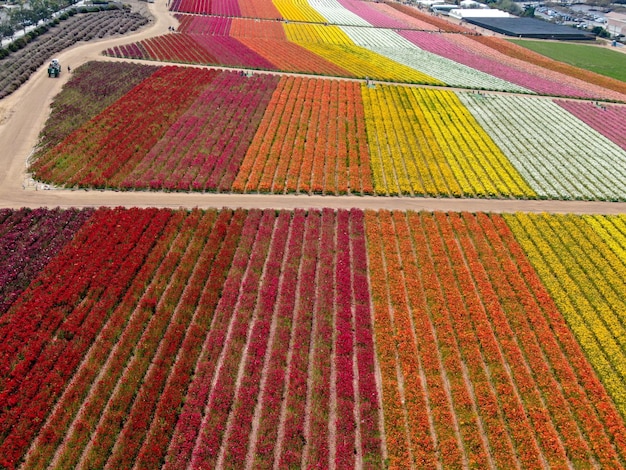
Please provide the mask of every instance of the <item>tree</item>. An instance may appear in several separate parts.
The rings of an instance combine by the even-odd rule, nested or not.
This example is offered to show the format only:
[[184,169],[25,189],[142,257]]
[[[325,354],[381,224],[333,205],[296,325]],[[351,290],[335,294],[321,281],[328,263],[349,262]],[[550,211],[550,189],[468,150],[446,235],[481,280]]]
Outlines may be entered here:
[[535,7],[530,5],[526,5],[523,12],[522,12],[521,16],[524,17],[534,18],[535,16]]
[[609,38],[610,34],[607,30],[600,26],[596,26],[592,28],[591,32],[595,35],[602,38]]
[[7,38],[12,40],[14,36],[15,32],[15,28],[8,22],[4,22],[0,24],[0,39],[2,39]]

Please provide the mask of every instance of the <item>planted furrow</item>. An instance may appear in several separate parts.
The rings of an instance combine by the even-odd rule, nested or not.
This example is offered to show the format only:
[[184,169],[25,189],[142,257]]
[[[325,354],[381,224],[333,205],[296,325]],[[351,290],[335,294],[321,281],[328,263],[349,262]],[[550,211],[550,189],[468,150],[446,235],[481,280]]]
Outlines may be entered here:
[[[111,312],[127,290],[131,279],[138,272],[154,242],[150,228],[159,225],[158,218],[151,227],[152,215],[157,211],[119,210],[113,211],[101,210],[89,221],[65,249],[31,287],[31,289],[40,282],[47,287],[43,298],[41,288],[37,297],[31,297],[28,291],[13,308],[28,311],[29,315],[18,314],[21,325],[6,325],[14,329],[10,339],[19,337],[18,333],[31,334],[35,339],[23,342],[17,362],[13,363],[11,373],[3,383],[2,400],[5,404],[5,411],[0,420],[3,455],[7,462],[16,462],[26,450],[30,441],[42,425],[52,406],[63,391],[87,349],[108,319]],[[75,267],[75,274],[69,278],[67,274],[71,265]],[[2,346],[10,349],[12,342],[4,340]],[[38,313],[45,316],[45,322],[41,316],[37,325]],[[97,271],[90,270],[88,266],[99,267]],[[90,238],[89,232],[97,236]]]
[[224,230],[220,231],[216,230],[217,211],[207,211],[202,216],[194,235],[197,242],[191,244],[189,249],[198,252],[195,264],[189,258],[182,261],[193,266],[193,270],[175,308],[175,312],[153,358],[132,406],[129,410],[122,428],[105,466],[114,469],[131,467],[146,435],[150,423],[167,381],[171,377],[177,358],[182,353],[182,343],[192,324],[202,289],[211,271],[212,263],[224,237]]
[[354,355],[353,302],[353,292],[351,274],[351,260],[349,220],[350,212],[340,210],[337,214],[336,240],[337,252],[335,270],[335,314],[334,329],[335,341],[334,350],[336,421],[335,465],[339,468],[352,468],[355,464],[355,457],[361,457],[361,449],[356,447],[355,404],[355,393],[359,393],[354,386],[357,379],[354,375]]
[[266,139],[273,139],[281,121],[282,116],[287,99],[286,98],[293,85],[293,79],[284,76],[279,82],[268,105],[268,111],[265,113],[253,140],[247,152],[239,172],[233,184],[234,191],[253,191],[258,188],[270,150],[273,142]]
[[300,465],[305,444],[305,424],[309,352],[312,347],[312,331],[317,293],[316,288],[316,281],[320,248],[320,235],[321,213],[312,211],[307,214],[304,236],[303,256],[300,271],[300,281],[297,299],[292,337],[289,343],[284,395],[280,410],[280,423],[274,431],[278,433],[275,448],[269,436],[263,440],[261,431],[265,428],[267,434],[273,430],[267,425],[261,427],[259,441],[256,452],[260,459],[261,466],[267,453],[271,453],[275,463],[280,467],[296,467]]
[[[285,398],[283,394],[286,386],[287,365],[294,329],[294,322],[296,311],[297,294],[301,284],[300,269],[303,252],[303,238],[307,216],[302,210],[296,210],[291,223],[287,251],[281,270],[280,289],[276,300],[275,314],[272,319],[269,350],[270,352],[264,365],[260,386],[260,392],[251,422],[250,443],[245,461],[255,467],[270,468],[274,460],[274,451],[281,414],[279,411]],[[232,444],[237,437],[233,432],[229,440]]]
[[[299,192],[310,193],[312,189],[313,175],[313,169],[316,158],[319,158],[315,151],[315,146],[319,134],[321,106],[311,106],[311,113],[307,127],[307,131],[304,138],[306,142],[304,149],[304,156],[298,177],[298,184],[297,188]],[[322,101],[323,93],[326,82],[321,80],[315,80],[313,84],[315,89],[312,102]]]
[[225,210],[220,212],[218,219],[207,243],[208,248],[219,249],[213,257],[201,257],[201,262],[211,264],[206,282],[199,285],[199,298],[193,320],[187,331],[174,366],[159,400],[144,442],[141,447],[136,463],[137,469],[160,468],[163,464],[166,451],[179,415],[179,410],[182,406],[201,352],[202,344],[212,321],[216,306],[219,300],[222,287],[227,277],[238,242],[246,215],[244,211],[238,210],[234,214]]
[[[446,415],[449,424],[452,419],[446,404],[439,406],[430,404],[429,394],[445,393],[441,384],[429,385],[423,381],[427,358],[421,359],[417,354],[418,346],[415,334],[423,330],[411,327],[407,293],[402,287],[403,281],[399,264],[397,248],[391,235],[395,235],[389,212],[378,213],[368,212],[365,220],[367,233],[370,274],[375,323],[376,345],[382,373],[383,405],[388,452],[391,465],[401,467],[434,466],[439,455],[437,449],[443,447],[446,461],[461,461],[453,425],[448,425],[447,430],[450,434],[437,436],[431,422]],[[411,333],[402,336],[403,331]],[[434,388],[434,393],[426,388]]]
[[[537,382],[542,388],[544,396],[561,408],[561,415],[565,409],[571,414],[570,420],[580,428],[589,444],[594,450],[596,459],[604,465],[614,466],[618,458],[602,425],[582,383],[576,378],[565,352],[561,350],[541,311],[541,307],[519,271],[519,267],[512,255],[495,232],[495,228],[490,218],[480,215],[480,220],[468,214],[463,214],[463,220],[472,235],[485,275],[489,275],[500,305],[512,331],[507,335],[515,335]],[[501,272],[509,273],[506,278],[502,278]]]
[[329,96],[332,85],[331,81],[325,80],[323,84],[322,93],[323,99],[319,105],[320,109],[319,119],[317,127],[317,132],[313,143],[314,147],[313,154],[313,161],[311,179],[311,193],[322,194],[324,190],[324,181],[326,174],[325,170],[326,156],[328,152],[328,138],[330,131],[330,123],[331,117],[329,114],[329,100],[326,98]]
[[[263,341],[267,339],[265,333],[258,337],[253,330],[256,325],[256,309],[259,305],[261,320],[258,328],[264,327],[265,315],[269,314],[267,305],[262,303],[269,296],[275,296],[274,285],[267,285],[264,278],[268,269],[272,269],[276,262],[271,255],[279,254],[284,244],[284,235],[280,236],[276,227],[284,229],[286,216],[277,219],[272,211],[264,211],[257,237],[260,243],[254,247],[250,261],[250,268],[240,287],[240,294],[213,377],[204,415],[192,453],[191,463],[192,467],[215,467],[223,446],[223,438],[228,429],[230,414],[236,404],[235,400],[246,361],[250,341]],[[262,360],[262,353],[260,358],[255,356],[251,361]]]
[[[531,365],[527,363],[517,342],[499,307],[500,301],[496,298],[485,298],[481,301],[476,297],[481,294],[486,297],[492,294],[492,284],[478,276],[482,273],[481,265],[465,258],[469,252],[459,253],[459,244],[463,244],[465,238],[458,235],[456,239],[452,234],[449,219],[455,219],[456,215],[450,215],[448,221],[444,221],[441,214],[440,227],[448,243],[451,257],[456,258],[457,277],[465,292],[475,291],[475,295],[465,294],[468,305],[474,304],[472,319],[486,359],[493,373],[495,383],[499,389],[499,395],[506,398],[505,380],[510,373],[509,381],[514,379],[514,386],[532,420],[539,420],[541,425],[535,424],[535,431],[539,436],[539,441],[543,454],[550,460],[554,448],[563,447],[556,465],[567,465],[567,461],[571,461],[577,466],[591,464],[586,456],[589,451],[560,395],[554,387],[542,390],[535,379]],[[519,453],[523,452],[529,445],[523,441],[518,443]],[[504,361],[509,365],[507,369],[497,363]],[[470,271],[474,276],[474,281],[469,277]],[[552,426],[558,435],[554,437]],[[462,269],[465,265],[470,269]]]
[[352,208],[350,217],[352,279],[354,295],[354,315],[352,319],[352,327],[355,331],[355,372],[358,377],[358,416],[357,423],[360,432],[361,458],[365,466],[381,467],[383,463],[382,442],[381,435],[383,431],[379,418],[380,399],[376,381],[375,351],[373,330],[370,291],[368,276],[367,250],[365,232],[365,217],[363,211]]
[[101,419],[106,419],[103,413],[111,397],[119,387],[119,382],[138,342],[143,335],[150,322],[160,298],[168,285],[166,278],[174,272],[179,262],[180,252],[187,243],[189,233],[176,237],[151,284],[145,292],[139,304],[115,346],[102,366],[96,381],[91,388],[88,396],[65,436],[63,442],[58,449],[51,466],[59,468],[76,466],[92,435],[96,430]]
[[[307,136],[311,134],[311,125],[315,126],[315,122],[312,117],[315,112],[315,106],[302,106],[301,125],[292,147],[293,156],[287,160],[286,164],[289,168],[285,171],[284,182],[284,188],[290,192],[297,192],[301,189],[298,184],[302,171],[303,161],[307,155],[308,148],[306,144],[308,140]],[[306,79],[306,93],[304,96],[304,102],[311,103],[315,98],[316,87],[319,82],[318,80]]]
[[250,435],[252,431],[255,407],[259,400],[260,386],[265,363],[270,360],[269,354],[272,326],[281,287],[281,272],[292,228],[290,212],[283,211],[277,216],[275,232],[272,238],[272,245],[268,255],[269,259],[265,266],[256,307],[245,348],[231,411],[226,426],[220,454],[217,460],[219,466],[236,467],[246,461]]
[[306,442],[300,466],[330,465],[330,437],[331,433],[330,426],[335,424],[329,421],[331,409],[331,360],[333,353],[333,313],[335,309],[334,300],[335,289],[333,272],[335,264],[335,229],[336,217],[332,210],[324,209],[322,213],[320,240],[320,255],[318,263],[316,286],[317,296],[314,314],[314,319],[309,357],[308,386],[306,398],[306,416],[304,438]]
[[604,300],[591,290],[582,290],[593,287],[578,261],[573,259],[567,248],[560,239],[559,233],[554,231],[547,217],[525,215],[521,214],[514,219],[506,219],[522,245],[572,330],[587,353],[590,360],[619,409],[623,413],[626,395],[621,384],[626,374],[624,350],[620,345],[619,335],[623,335],[623,331],[611,318],[614,314],[607,306]]
[[[175,429],[166,455],[164,469],[185,468],[191,460],[194,447],[198,437],[216,368],[230,328],[230,323],[235,317],[233,313],[237,305],[241,287],[246,274],[253,267],[259,270],[259,250],[254,242],[260,239],[260,243],[267,244],[267,227],[263,228],[261,236],[259,228],[263,213],[257,210],[248,212],[241,233],[241,237],[219,301],[209,329],[202,347],[201,354],[195,368],[192,381],[189,386],[186,398],[177,420]],[[254,249],[255,256],[251,258]]]
[[150,282],[165,256],[180,227],[182,216],[173,214],[168,211],[160,211],[157,216],[162,226],[160,240],[156,243],[123,299],[115,309],[107,323],[87,353],[82,363],[63,394],[59,399],[39,434],[39,438],[33,444],[25,460],[25,468],[41,468],[46,466],[52,458],[57,447],[61,443],[68,428],[79,411],[90,389],[123,331],[127,326],[142,296],[144,287]]
[[126,424],[136,423],[137,416],[132,408],[151,407],[156,393],[160,392],[163,379],[169,372],[175,354],[165,348],[178,345],[180,336],[189,322],[188,314],[181,302],[201,248],[206,241],[206,236],[213,224],[216,213],[210,212],[204,215],[195,210],[186,219],[182,227],[187,236],[186,244],[180,248],[180,261],[158,303],[146,329],[135,346],[132,356],[127,364],[118,384],[112,394],[78,464],[78,468],[102,468],[109,457]]
[[[506,220],[499,218],[492,219],[495,233],[510,250],[514,265],[524,277],[524,281],[533,292],[541,308],[540,312],[530,317],[536,329],[546,330],[555,333],[546,336],[552,338],[554,354],[561,353],[565,358],[563,367],[556,367],[560,361],[554,359],[552,363],[554,368],[574,383],[568,392],[577,398],[576,403],[581,400],[580,396],[586,393],[595,411],[604,423],[614,445],[624,460],[626,453],[626,434],[623,420],[616,408],[608,397],[605,386],[601,383],[576,338],[577,330],[569,328],[564,315],[555,301],[550,295],[545,282],[541,278],[541,270],[532,265],[530,261],[536,261],[535,252],[513,219],[507,216]],[[598,356],[591,356],[594,361],[594,366],[605,365],[596,363]],[[588,348],[590,343],[584,343],[584,349]],[[576,410],[583,410],[578,405]],[[571,363],[571,367],[565,365]]]
[[298,113],[294,112],[297,101],[297,95],[300,89],[302,82],[302,78],[291,78],[289,84],[287,91],[280,101],[284,101],[284,105],[280,109],[280,119],[271,129],[272,133],[265,137],[269,139],[266,159],[262,168],[262,173],[256,189],[260,192],[270,192],[275,178],[277,167],[281,159],[282,153],[285,149],[290,149],[289,145],[293,140],[298,124],[297,119]]
[[36,210],[22,209],[9,215],[9,211],[0,223],[0,300],[0,322],[4,323],[8,320],[2,318],[12,304],[36,276],[59,251],[66,245],[85,222],[94,212],[90,210],[70,210],[66,211],[41,209]]

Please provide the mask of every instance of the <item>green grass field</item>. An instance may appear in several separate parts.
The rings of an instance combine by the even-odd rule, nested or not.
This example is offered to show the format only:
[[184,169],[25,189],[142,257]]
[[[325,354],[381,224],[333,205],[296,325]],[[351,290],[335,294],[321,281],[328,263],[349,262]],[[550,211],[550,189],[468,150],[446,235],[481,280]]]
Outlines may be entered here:
[[513,42],[524,47],[556,60],[563,62],[610,77],[626,82],[626,53],[617,52],[611,47],[594,46],[572,43],[566,43],[547,41],[511,40]]

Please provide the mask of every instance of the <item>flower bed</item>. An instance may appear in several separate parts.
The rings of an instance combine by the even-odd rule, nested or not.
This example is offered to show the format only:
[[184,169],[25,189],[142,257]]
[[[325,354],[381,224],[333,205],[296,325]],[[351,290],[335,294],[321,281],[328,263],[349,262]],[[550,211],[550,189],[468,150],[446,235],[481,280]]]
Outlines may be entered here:
[[[607,399],[596,396],[598,383],[588,364],[578,369],[577,365],[585,357],[532,268],[501,217],[483,215],[368,212],[366,222],[378,354],[381,364],[383,400],[390,466],[414,466],[454,465],[469,461],[481,465],[539,467],[549,464],[585,466],[596,460],[606,466],[621,465],[625,456],[624,424],[613,405],[603,409]],[[551,235],[536,234],[536,241],[550,239],[555,246],[565,247]],[[526,216],[509,216],[506,220],[516,228]],[[562,285],[552,292],[555,298],[565,292]],[[558,219],[550,216],[539,216],[547,221]],[[539,261],[531,247],[531,260]],[[568,254],[563,259],[576,259]]]
[[0,211],[0,230],[7,236],[28,226],[32,234],[49,234],[49,226],[31,221],[67,221],[67,242],[14,301],[0,321],[0,400],[0,464],[7,468],[183,468],[263,466],[411,467],[462,466],[472,462],[481,467],[623,467],[626,463],[624,325],[619,315],[626,293],[620,274],[626,264],[626,219],[622,216],[572,216],[340,211],[98,209],[94,211]]
[[524,100],[520,97],[486,96],[459,92],[459,98],[515,167],[540,198],[626,200],[626,151],[569,113],[552,101],[546,100]]
[[313,79],[283,78],[276,90],[232,187],[235,192],[271,192],[276,193],[291,192],[337,194],[354,193],[358,194],[371,193],[369,168],[359,84],[342,81],[324,81]]

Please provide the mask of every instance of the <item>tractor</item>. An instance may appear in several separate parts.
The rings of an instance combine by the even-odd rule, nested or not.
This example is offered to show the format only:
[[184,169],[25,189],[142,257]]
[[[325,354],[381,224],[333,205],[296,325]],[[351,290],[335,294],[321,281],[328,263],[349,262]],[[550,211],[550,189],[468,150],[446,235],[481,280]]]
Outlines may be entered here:
[[51,77],[59,77],[61,72],[61,67],[60,63],[58,59],[52,59],[48,67],[48,76]]

